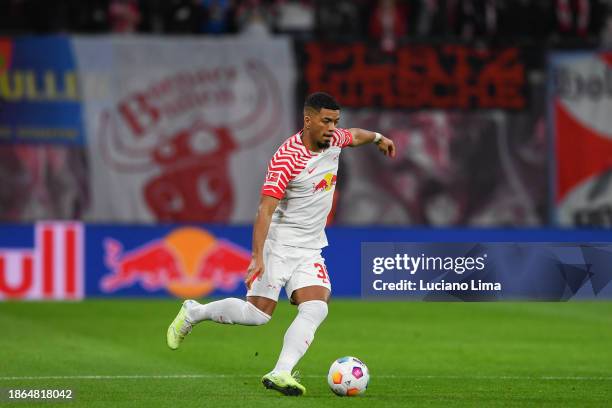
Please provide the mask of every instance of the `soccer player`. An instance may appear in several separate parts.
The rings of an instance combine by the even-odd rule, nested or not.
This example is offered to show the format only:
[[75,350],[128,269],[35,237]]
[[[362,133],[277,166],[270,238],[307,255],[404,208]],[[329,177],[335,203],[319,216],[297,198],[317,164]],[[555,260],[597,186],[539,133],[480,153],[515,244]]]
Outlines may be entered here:
[[248,289],[246,299],[228,298],[203,305],[193,300],[186,300],[167,332],[167,345],[175,350],[196,323],[209,320],[219,323],[247,325],[263,325],[270,320],[276,306],[280,291],[284,287],[290,302],[298,307],[297,315],[285,333],[282,349],[275,368],[261,379],[266,388],[276,390],[286,395],[302,395],[306,391],[291,372],[312,342],[315,332],[327,315],[331,288],[330,279],[320,250],[328,244],[324,229],[331,206],[337,177],[339,156],[342,148],[373,144],[385,155],[395,157],[395,147],[393,142],[379,133],[356,128],[342,129],[337,127],[340,119],[340,107],[333,97],[325,93],[319,92],[307,96],[304,106],[304,128],[284,142],[270,160],[254,225],[252,244],[252,258],[244,281]]

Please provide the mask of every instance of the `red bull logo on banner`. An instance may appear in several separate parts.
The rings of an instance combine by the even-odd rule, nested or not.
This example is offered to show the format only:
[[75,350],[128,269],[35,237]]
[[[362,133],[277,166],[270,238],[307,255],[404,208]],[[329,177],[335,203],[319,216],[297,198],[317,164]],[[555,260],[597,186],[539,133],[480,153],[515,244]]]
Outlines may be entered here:
[[147,291],[151,292],[164,289],[178,297],[185,298],[195,298],[205,296],[217,288],[226,291],[233,291],[241,284],[250,260],[250,252],[226,240],[218,239],[208,231],[195,227],[181,227],[175,229],[163,238],[152,241],[125,253],[122,244],[113,238],[106,238],[104,242],[105,256],[104,262],[110,273],[102,278],[99,286],[104,293],[111,293],[137,284]]
[[34,248],[0,248],[0,299],[59,300],[74,300],[83,298],[84,294],[83,250],[84,242],[83,226],[78,223],[38,223],[34,228]]

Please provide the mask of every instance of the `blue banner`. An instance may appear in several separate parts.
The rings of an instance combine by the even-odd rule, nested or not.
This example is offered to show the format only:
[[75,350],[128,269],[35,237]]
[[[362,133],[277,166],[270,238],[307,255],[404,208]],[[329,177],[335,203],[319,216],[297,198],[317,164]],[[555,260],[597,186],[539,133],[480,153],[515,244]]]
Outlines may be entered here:
[[84,129],[82,120],[81,103],[77,72],[70,39],[66,37],[30,37],[0,38],[0,99],[2,107],[0,111],[0,141],[6,142],[84,144]]
[[250,259],[251,227],[226,227],[169,225],[167,226],[90,226],[87,230],[86,254],[88,261],[86,292],[88,296],[103,297],[160,297],[199,298],[213,296],[236,296],[243,297],[246,293],[243,282]]
[[[332,227],[327,230],[330,246],[322,250],[335,297],[356,297],[416,300],[474,300],[481,301],[520,299],[562,301],[573,299],[612,299],[612,242],[609,231],[540,229],[520,230],[490,229],[449,229],[359,228]],[[173,224],[159,226],[87,225],[76,222],[43,222],[33,225],[0,225],[0,299],[79,299],[83,297],[174,297],[182,298],[245,297],[243,279],[250,260],[252,230],[250,226],[193,225]]]
[[612,296],[612,287],[608,287],[612,277],[612,244],[532,243],[362,243],[361,259],[362,295],[367,298],[393,298],[410,297],[423,300],[458,300],[469,301],[512,300],[517,299],[551,301],[564,301],[573,298],[594,298]]

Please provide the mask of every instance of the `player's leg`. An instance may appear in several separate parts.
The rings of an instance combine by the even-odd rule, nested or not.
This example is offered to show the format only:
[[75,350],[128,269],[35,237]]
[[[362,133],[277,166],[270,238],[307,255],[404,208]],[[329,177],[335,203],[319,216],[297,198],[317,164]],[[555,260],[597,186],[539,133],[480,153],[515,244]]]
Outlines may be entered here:
[[265,307],[262,301],[257,303],[265,310],[262,310],[251,302],[236,298],[228,298],[206,304],[202,304],[195,302],[188,305],[187,314],[187,318],[193,325],[208,320],[218,323],[227,324],[250,325],[248,326],[262,325],[268,322],[277,302],[268,298]]
[[[287,284],[286,290],[293,304],[298,305],[298,313],[294,320],[285,333],[282,350],[274,370],[263,377],[262,381],[267,388],[273,388],[288,395],[300,395],[305,392],[305,388],[295,380],[291,382],[291,372],[295,366],[308,349],[314,338],[314,334],[327,315],[327,303],[330,297],[331,288],[323,260],[318,250],[313,256],[312,251],[309,256],[304,257],[301,265],[292,275]],[[276,385],[280,381],[293,385],[280,389]]]
[[[247,296],[247,302],[248,302],[267,315],[272,316],[273,313],[277,304],[277,300],[270,298],[262,296]],[[276,299],[279,297],[276,295]]]
[[314,339],[315,333],[317,329],[327,316],[328,310],[327,303],[330,296],[330,290],[323,286],[309,286],[295,290],[292,295],[292,303],[296,304],[298,308],[297,315],[285,333],[282,349],[275,367],[273,371],[282,371],[291,372],[295,366],[305,353]]
[[262,298],[254,302],[250,299],[246,301],[236,298],[227,298],[206,304],[201,304],[194,300],[186,300],[183,304],[179,312],[169,327],[167,333],[167,344],[172,350],[177,349],[186,335],[190,333],[195,324],[208,320],[224,324],[235,324],[253,326],[266,324],[270,319],[276,304],[273,299]]
[[174,320],[169,327],[167,333],[167,344],[172,349],[177,349],[185,336],[190,333],[194,325],[203,321],[212,321],[225,324],[254,325],[263,325],[269,321],[275,308],[280,290],[286,279],[282,273],[282,263],[267,243],[264,249],[264,263],[266,267],[263,276],[255,280],[247,294],[247,301],[236,298],[228,298],[206,304],[201,304],[194,300],[186,300]]
[[[174,350],[178,348],[184,337],[190,333],[195,324],[208,320],[225,324],[234,324],[254,326],[266,324],[271,319],[271,315],[262,311],[251,303],[237,298],[228,298],[206,304],[201,304],[194,300],[188,300],[184,301],[179,312],[167,330],[167,345]],[[273,310],[273,308],[268,308],[265,310]]]

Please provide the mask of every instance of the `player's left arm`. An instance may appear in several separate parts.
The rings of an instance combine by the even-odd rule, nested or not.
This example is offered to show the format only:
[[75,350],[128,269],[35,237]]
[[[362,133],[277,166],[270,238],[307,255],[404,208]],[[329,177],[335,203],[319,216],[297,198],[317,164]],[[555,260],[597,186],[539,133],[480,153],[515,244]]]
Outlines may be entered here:
[[396,152],[394,142],[390,139],[379,133],[366,130],[358,128],[352,128],[348,130],[352,136],[352,141],[347,145],[353,147],[364,145],[364,144],[375,143],[379,150],[380,151],[387,156],[394,157]]

